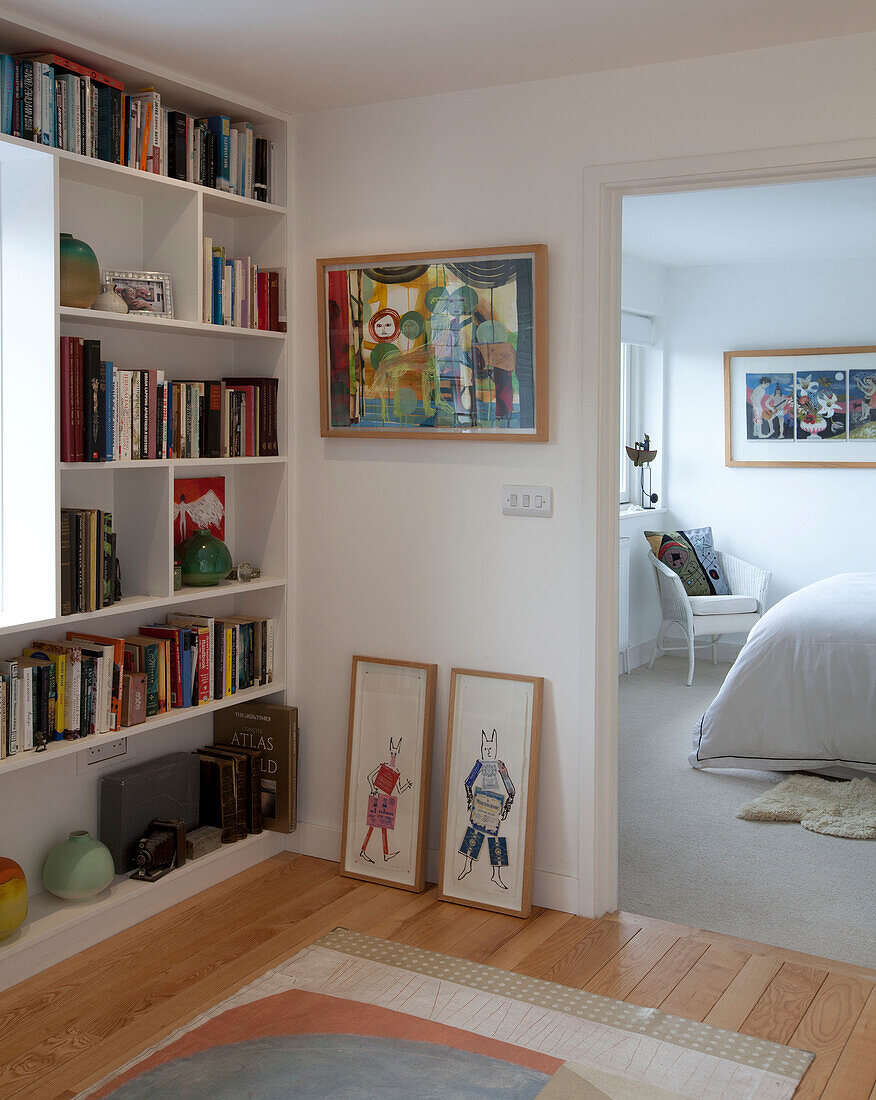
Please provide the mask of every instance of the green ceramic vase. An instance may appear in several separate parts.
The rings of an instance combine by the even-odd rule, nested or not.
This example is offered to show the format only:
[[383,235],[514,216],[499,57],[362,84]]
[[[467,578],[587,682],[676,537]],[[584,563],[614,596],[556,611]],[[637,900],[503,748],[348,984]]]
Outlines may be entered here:
[[191,586],[210,586],[218,584],[228,576],[232,567],[231,555],[224,543],[205,529],[198,529],[181,547],[182,557],[181,568],[183,584]]
[[43,870],[43,882],[46,889],[57,896],[69,900],[79,900],[89,898],[101,892],[111,883],[115,875],[114,863],[109,849],[99,841],[90,837],[86,830],[70,832],[68,839],[55,847],[46,860]]
[[26,879],[21,867],[13,859],[0,856],[0,941],[5,940],[23,924],[28,912],[28,899]]
[[98,262],[94,251],[86,244],[67,233],[60,233],[60,306],[89,308],[100,294],[101,288]]

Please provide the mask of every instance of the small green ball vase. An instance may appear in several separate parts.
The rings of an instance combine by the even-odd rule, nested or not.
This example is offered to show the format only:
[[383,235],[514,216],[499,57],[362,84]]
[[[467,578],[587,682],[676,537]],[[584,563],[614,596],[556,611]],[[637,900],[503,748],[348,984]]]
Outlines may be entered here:
[[60,305],[89,309],[101,293],[99,266],[96,255],[90,246],[67,233],[60,233]]
[[192,586],[212,586],[218,584],[228,576],[232,568],[231,554],[225,544],[206,529],[199,529],[181,546],[182,556],[181,568],[183,585]]
[[107,847],[84,830],[70,832],[68,839],[55,847],[46,859],[43,870],[43,883],[46,889],[57,896],[69,900],[80,900],[92,897],[108,887],[115,875],[115,870],[112,855]]
[[28,909],[28,899],[26,879],[21,867],[11,858],[0,856],[0,941],[5,940],[21,926],[27,917]]

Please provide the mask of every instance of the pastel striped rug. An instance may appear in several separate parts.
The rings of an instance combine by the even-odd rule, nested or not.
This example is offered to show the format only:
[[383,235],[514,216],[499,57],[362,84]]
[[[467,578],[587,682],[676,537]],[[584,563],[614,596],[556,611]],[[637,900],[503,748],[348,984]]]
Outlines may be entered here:
[[459,1097],[468,1100],[678,1100],[785,1100],[792,1097],[813,1056],[807,1052],[550,983],[339,928],[182,1028],[81,1095],[116,1100],[207,1100],[345,1098],[381,1100],[397,1095],[437,1100]]

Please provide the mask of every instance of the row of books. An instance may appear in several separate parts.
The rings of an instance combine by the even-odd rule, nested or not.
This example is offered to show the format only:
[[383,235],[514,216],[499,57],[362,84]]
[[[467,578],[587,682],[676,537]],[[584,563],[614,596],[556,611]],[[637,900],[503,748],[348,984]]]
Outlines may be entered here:
[[263,831],[262,805],[262,776],[263,754],[259,749],[221,745],[211,745],[197,751],[200,763],[199,818],[200,824],[221,828],[221,843],[226,844]]
[[61,614],[65,615],[91,611],[110,606],[121,599],[121,584],[117,548],[117,536],[112,527],[112,514],[102,510],[62,508],[60,525],[61,543]]
[[0,128],[2,132],[40,144],[271,203],[275,194],[274,143],[255,134],[251,122],[235,122],[223,115],[199,118],[163,106],[160,93],[153,88],[127,94],[121,81],[51,52],[16,55],[0,54]]
[[201,706],[234,695],[240,690],[273,682],[274,623],[272,618],[241,616],[201,616],[167,615],[166,622],[144,625],[136,635],[120,638],[68,630],[65,641],[37,640],[18,657],[0,661],[0,757],[43,747],[48,742],[113,732],[175,709]]
[[203,322],[270,331],[287,331],[286,295],[286,268],[265,269],[254,263],[251,257],[229,258],[223,246],[215,245],[211,237],[205,237],[203,252]]
[[278,454],[278,378],[238,376],[212,381],[167,379],[163,369],[127,370],[101,358],[100,341],[68,336],[61,336],[61,392],[60,397],[61,461],[65,462],[274,456]]

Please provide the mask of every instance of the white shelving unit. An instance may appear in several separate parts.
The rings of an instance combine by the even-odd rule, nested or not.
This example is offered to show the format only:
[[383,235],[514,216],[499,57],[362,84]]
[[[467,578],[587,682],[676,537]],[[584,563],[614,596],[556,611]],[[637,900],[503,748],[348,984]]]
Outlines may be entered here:
[[[51,743],[45,752],[21,752],[0,762],[0,851],[22,864],[32,892],[28,922],[0,947],[0,989],[285,848],[285,837],[271,832],[230,844],[151,885],[118,878],[108,891],[87,903],[71,904],[40,892],[42,864],[49,850],[75,828],[97,829],[98,775],[168,752],[193,749],[210,741],[213,712],[247,700],[285,701],[288,681],[289,473],[289,398],[286,334],[205,324],[202,320],[202,240],[209,235],[232,256],[250,255],[263,267],[288,267],[290,229],[284,201],[267,204],[0,135],[0,320],[2,327],[4,593],[11,592],[10,562],[39,613],[23,616],[7,594],[0,609],[0,656],[14,656],[35,640],[61,638],[73,627],[121,637],[182,607],[195,613],[268,615],[275,619],[274,681],[199,708],[174,710],[104,737],[127,737],[127,755],[79,774],[76,762],[96,738]],[[101,340],[101,357],[127,369],[163,369],[168,379],[215,379],[230,375],[279,377],[278,456],[266,458],[159,460],[101,463],[61,463],[58,402],[61,334]],[[224,114],[254,122],[256,132],[275,142],[275,195],[286,196],[287,116],[271,109],[88,49],[86,44],[60,42],[21,22],[0,16],[0,51],[54,50],[117,76],[132,90],[153,84],[168,106],[199,115]],[[173,590],[173,485],[175,477],[222,476],[226,479],[226,540],[235,562],[246,559],[261,568],[261,577],[245,584],[232,579],[212,588]],[[173,277],[174,319],[106,314],[58,305],[59,233],[69,232],[95,249],[101,268],[169,271]],[[98,508],[112,512],[122,576],[123,601],[94,613],[60,616],[60,507]],[[22,257],[10,252],[10,226],[19,234],[28,265],[30,301],[16,285]],[[17,526],[17,501],[26,501],[31,514]],[[11,464],[22,473],[22,486],[9,477]],[[28,324],[15,320],[25,302]],[[43,563],[27,572],[27,561]]]
[[89,329],[109,327],[124,332],[138,330],[137,334],[148,337],[158,332],[171,334],[214,338],[220,328],[222,339],[243,339],[285,341],[286,333],[227,326],[222,326],[180,319],[151,318],[142,314],[122,314],[102,313],[74,307],[60,307],[59,312],[62,322],[70,326],[77,321]]

